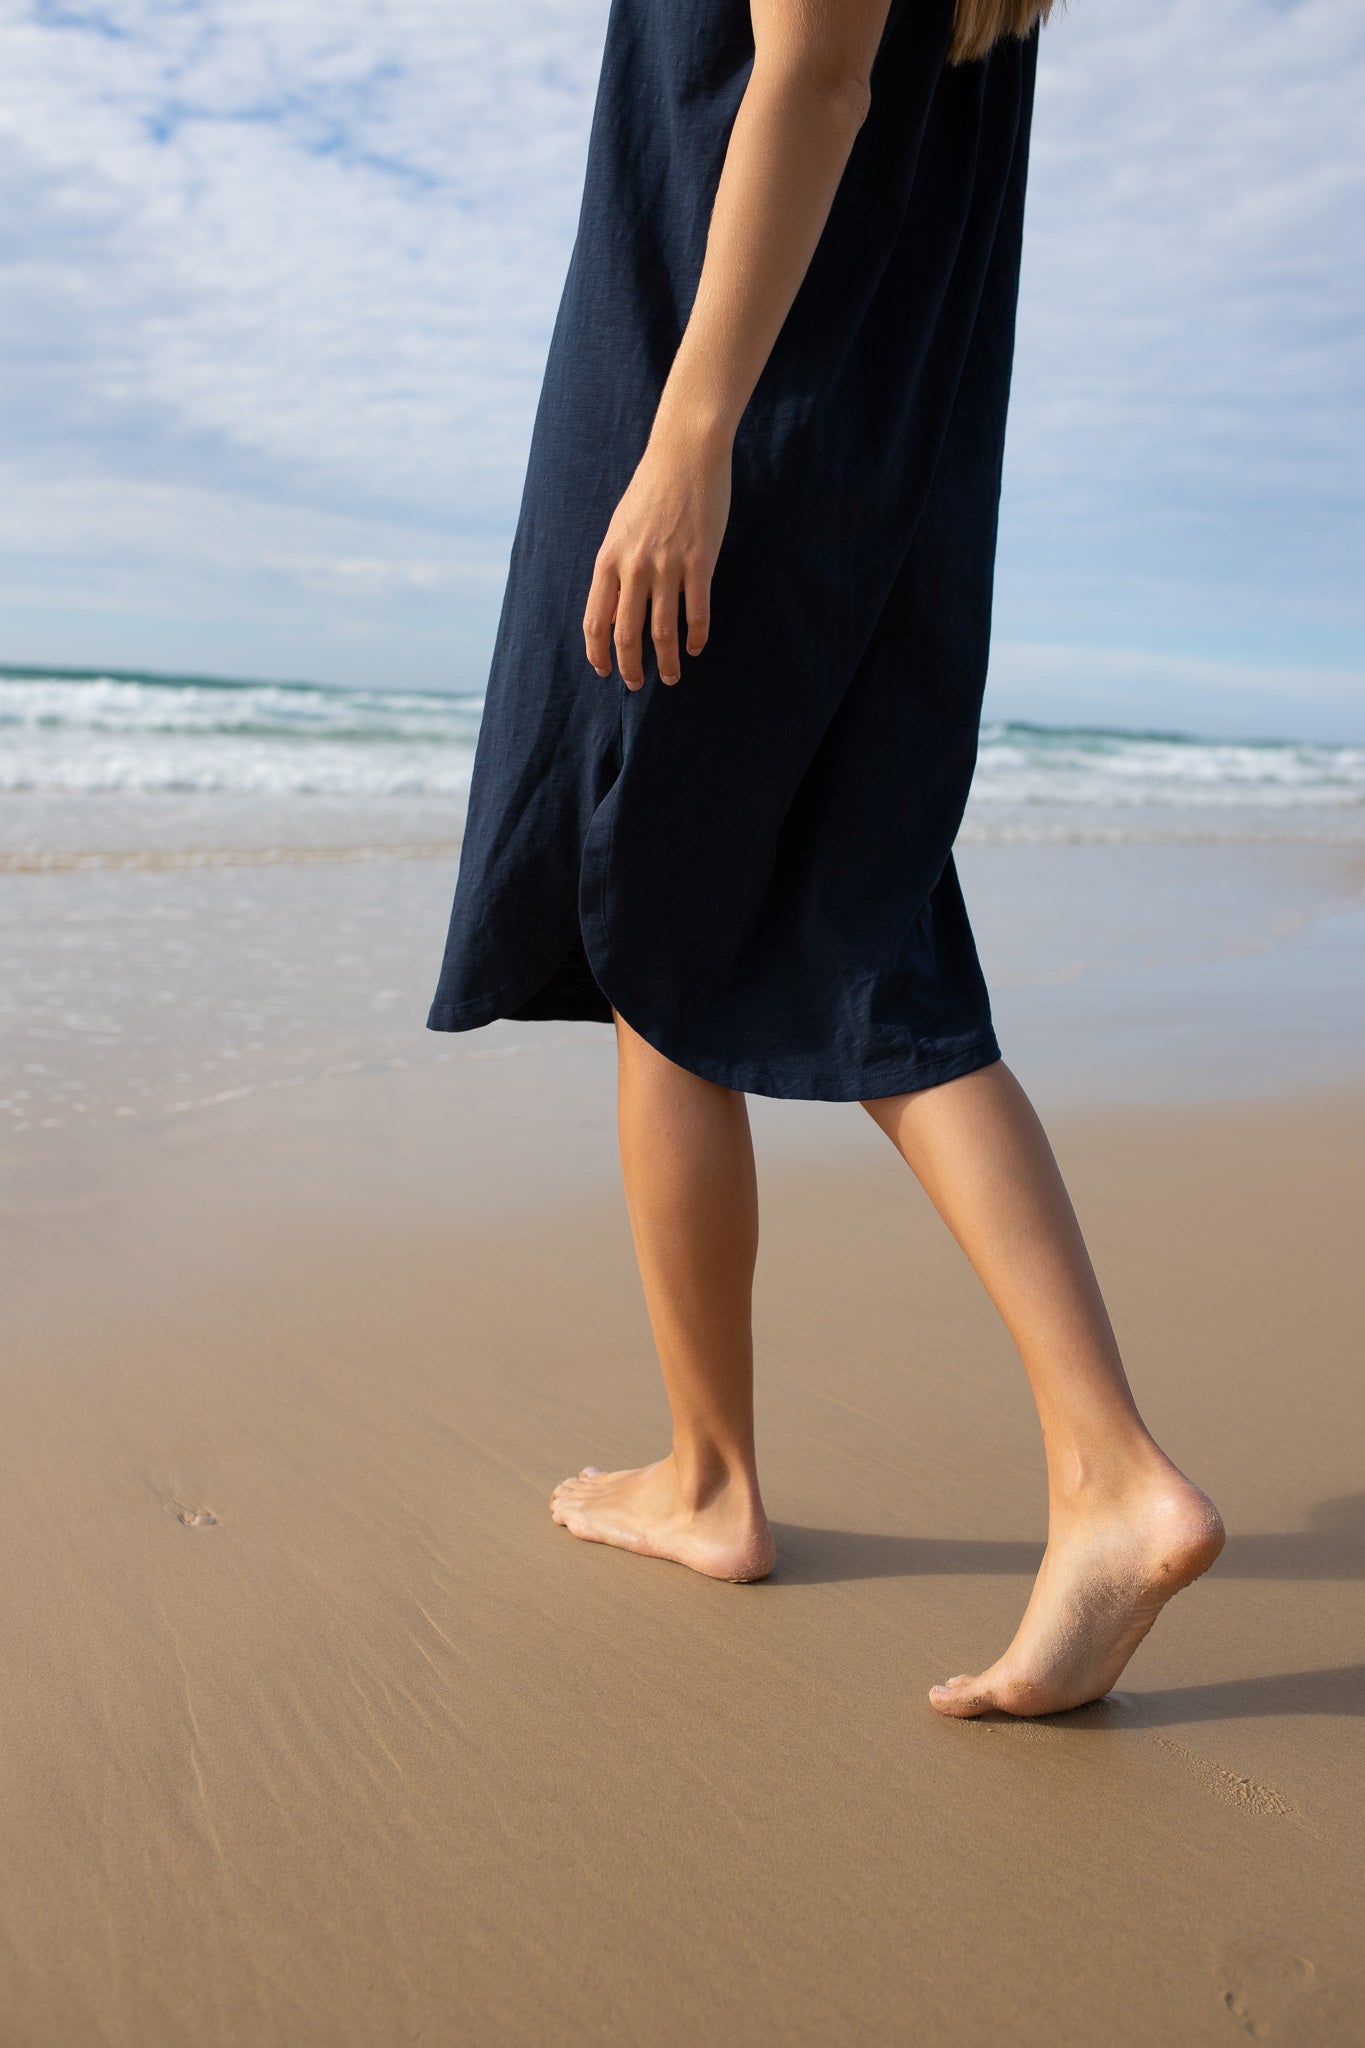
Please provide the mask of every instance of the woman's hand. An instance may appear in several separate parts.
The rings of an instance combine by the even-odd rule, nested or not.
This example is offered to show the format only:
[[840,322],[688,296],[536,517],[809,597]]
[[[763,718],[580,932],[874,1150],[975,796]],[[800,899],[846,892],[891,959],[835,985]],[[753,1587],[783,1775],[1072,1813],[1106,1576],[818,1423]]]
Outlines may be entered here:
[[680,679],[679,598],[686,598],[688,656],[700,655],[708,639],[711,582],[730,510],[732,436],[671,427],[659,420],[599,550],[583,623],[587,658],[600,676],[610,675],[613,625],[616,657],[623,683],[633,691],[643,687],[643,642],[646,608],[661,681],[674,684]]

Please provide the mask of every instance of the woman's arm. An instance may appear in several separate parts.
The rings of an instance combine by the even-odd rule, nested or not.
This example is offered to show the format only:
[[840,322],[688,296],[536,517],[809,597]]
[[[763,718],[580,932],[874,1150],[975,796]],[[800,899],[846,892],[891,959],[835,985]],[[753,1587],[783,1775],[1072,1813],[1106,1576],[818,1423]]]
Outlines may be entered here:
[[661,679],[679,680],[678,613],[680,590],[686,597],[688,655],[700,654],[709,634],[709,590],[729,511],[731,450],[735,431],[810,263],[870,97],[869,78],[891,0],[750,0],[756,52],[751,75],[734,121],[715,198],[695,302],[659,402],[649,442],[599,551],[583,624],[588,659],[600,675],[610,674],[612,626],[622,680],[634,690],[643,684],[642,645],[646,606]]

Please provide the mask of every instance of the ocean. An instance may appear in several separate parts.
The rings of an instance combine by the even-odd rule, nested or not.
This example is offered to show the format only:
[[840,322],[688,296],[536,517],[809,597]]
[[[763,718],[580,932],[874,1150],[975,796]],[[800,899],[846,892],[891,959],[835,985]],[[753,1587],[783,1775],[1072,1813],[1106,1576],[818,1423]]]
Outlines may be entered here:
[[[300,800],[317,801],[331,818],[344,806],[352,829],[382,815],[381,844],[391,841],[406,806],[415,836],[457,837],[483,702],[482,695],[109,671],[98,673],[0,667],[0,794],[22,798],[123,800],[98,807],[135,841],[139,816],[161,815],[169,798],[183,823],[192,798],[194,830],[201,841],[229,818],[235,843],[253,815],[262,827],[278,820],[284,804],[297,834]],[[1365,844],[1365,746],[1320,744],[1296,739],[1216,739],[1177,731],[1066,727],[998,720],[986,722],[961,842],[1038,844],[1211,841]],[[8,855],[42,856],[42,826],[60,818],[53,854],[71,841],[72,808],[48,803],[11,805],[1,846]]]

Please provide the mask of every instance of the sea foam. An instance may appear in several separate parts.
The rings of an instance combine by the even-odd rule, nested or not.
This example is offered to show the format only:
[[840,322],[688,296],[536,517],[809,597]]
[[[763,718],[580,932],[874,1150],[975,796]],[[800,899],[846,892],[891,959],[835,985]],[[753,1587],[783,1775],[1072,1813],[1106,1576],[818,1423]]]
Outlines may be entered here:
[[[446,799],[459,806],[467,793],[483,699],[480,694],[403,689],[357,689],[307,683],[258,683],[214,678],[0,669],[0,791],[70,796],[195,796]],[[984,724],[963,839],[980,843],[1097,843],[1158,838],[1365,841],[1365,747],[1294,740],[1227,740],[1173,732],[1046,726],[1014,720]]]

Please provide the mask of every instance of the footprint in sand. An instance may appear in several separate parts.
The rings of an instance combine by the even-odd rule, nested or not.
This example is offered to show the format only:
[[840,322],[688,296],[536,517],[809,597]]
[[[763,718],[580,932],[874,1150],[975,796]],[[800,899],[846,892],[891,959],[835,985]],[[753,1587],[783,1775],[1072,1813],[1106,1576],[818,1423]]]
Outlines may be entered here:
[[1318,1973],[1314,1963],[1300,1954],[1287,1955],[1263,1943],[1246,1942],[1233,1949],[1216,1970],[1223,2008],[1240,2032],[1252,2040],[1293,2039],[1295,2018],[1303,1998],[1317,1987]]
[[[1156,1744],[1216,1798],[1248,1814],[1301,1820],[1300,1810],[1289,1797],[1271,1785],[1260,1783],[1203,1757],[1170,1738],[1154,1734],[1146,1739]],[[1116,1691],[1089,1705],[1052,1716],[1034,1719],[980,1718],[969,1724],[982,1732],[1007,1732],[1011,1741],[1059,1739],[1065,1730],[1085,1725],[1113,1725],[1115,1711],[1131,1710],[1135,1696]]]
[[1294,1817],[1298,1814],[1294,1803],[1274,1787],[1259,1783],[1202,1757],[1167,1737],[1155,1736],[1151,1739],[1170,1754],[1217,1798],[1248,1813],[1280,1817]]

